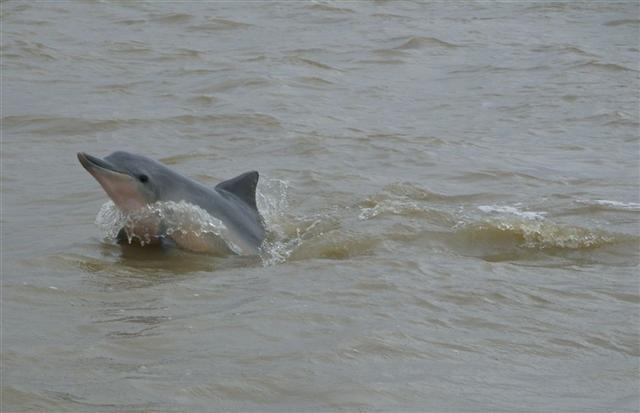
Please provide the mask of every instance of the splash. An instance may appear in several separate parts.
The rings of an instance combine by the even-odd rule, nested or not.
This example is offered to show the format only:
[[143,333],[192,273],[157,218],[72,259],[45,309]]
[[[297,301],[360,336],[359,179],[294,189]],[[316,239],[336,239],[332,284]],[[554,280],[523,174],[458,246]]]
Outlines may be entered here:
[[287,181],[276,179],[266,179],[259,182],[256,195],[256,201],[258,209],[265,222],[266,226],[269,228],[273,225],[277,225],[278,221],[289,208],[288,199],[288,192],[289,184]]
[[348,255],[340,249],[353,249],[348,246],[354,244],[351,240],[340,236],[342,222],[334,208],[329,212],[319,212],[315,214],[302,216],[294,215],[289,212],[288,193],[289,184],[285,181],[277,180],[265,180],[258,188],[257,200],[258,208],[262,215],[268,230],[267,236],[261,248],[260,257],[264,266],[270,266],[293,260],[315,257],[334,257],[338,255]]
[[135,239],[143,246],[153,243],[162,238],[174,236],[183,239],[201,240],[203,242],[207,239],[208,245],[216,245],[211,239],[220,240],[234,252],[239,253],[240,249],[229,240],[228,231],[222,222],[200,207],[183,201],[177,202],[170,201],[153,203],[130,214],[126,214],[119,210],[111,200],[101,207],[95,221],[105,239],[117,240],[123,228],[130,245]]
[[288,196],[289,182],[277,179],[268,179],[259,182],[256,198],[257,205],[266,227],[268,230],[266,238],[261,247],[260,257],[264,266],[269,266],[285,262],[301,241],[301,231],[298,227],[295,234],[292,238],[289,233],[289,224],[290,220],[287,215],[289,209]]
[[[128,243],[138,242],[143,246],[153,243],[160,239],[173,236],[173,238],[199,245],[198,251],[214,254],[221,252],[226,244],[233,253],[239,254],[242,250],[230,240],[228,230],[222,222],[198,206],[184,202],[156,202],[129,214],[125,214],[111,201],[107,201],[101,208],[96,217],[95,222],[104,238],[111,241],[116,241],[124,228]],[[309,230],[307,226],[297,229],[297,233],[292,237],[290,233],[291,218],[286,215],[288,208],[288,182],[276,179],[265,179],[260,182],[256,195],[256,202],[267,229],[267,237],[261,248],[260,257],[264,265],[272,265],[286,261],[302,239],[302,234]],[[204,249],[203,244],[209,247]]]

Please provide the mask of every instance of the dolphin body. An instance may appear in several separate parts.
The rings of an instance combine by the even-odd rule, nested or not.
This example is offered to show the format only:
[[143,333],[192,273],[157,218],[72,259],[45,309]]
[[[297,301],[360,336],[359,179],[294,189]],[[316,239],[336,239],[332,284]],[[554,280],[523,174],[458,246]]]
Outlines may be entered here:
[[[81,152],[77,154],[80,163],[100,184],[119,209],[126,214],[159,201],[184,201],[202,208],[225,225],[231,242],[240,249],[242,254],[258,254],[265,235],[264,222],[257,209],[255,193],[259,175],[256,171],[247,172],[229,180],[221,182],[214,188],[210,188],[176,172],[161,163],[146,157],[122,151],[117,151],[102,159]],[[201,235],[187,234],[177,231],[167,235],[161,222],[145,225],[144,232],[148,235],[151,227],[151,235],[156,239],[170,238],[179,246],[189,250],[203,252],[215,252],[219,254],[233,254],[232,250],[220,239],[206,234]],[[134,227],[131,233],[125,233],[130,238],[139,235]]]

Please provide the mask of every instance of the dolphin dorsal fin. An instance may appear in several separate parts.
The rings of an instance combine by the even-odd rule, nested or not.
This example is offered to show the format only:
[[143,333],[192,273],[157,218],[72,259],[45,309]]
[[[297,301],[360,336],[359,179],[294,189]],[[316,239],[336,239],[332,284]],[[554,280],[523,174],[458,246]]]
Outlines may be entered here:
[[217,185],[215,189],[225,191],[234,195],[246,203],[254,209],[257,210],[255,193],[259,177],[259,173],[256,171],[251,171],[242,174],[236,177],[222,182]]

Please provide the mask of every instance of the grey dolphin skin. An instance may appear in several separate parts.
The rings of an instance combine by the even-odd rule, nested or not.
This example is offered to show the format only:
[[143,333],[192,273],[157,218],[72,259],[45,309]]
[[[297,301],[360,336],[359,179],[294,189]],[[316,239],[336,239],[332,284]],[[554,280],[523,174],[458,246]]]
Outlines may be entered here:
[[[102,159],[83,153],[77,155],[81,164],[100,184],[119,209],[128,214],[146,205],[159,201],[183,201],[198,206],[223,223],[227,229],[232,242],[241,249],[243,254],[257,254],[265,236],[265,227],[256,205],[255,193],[259,175],[256,171],[247,172],[229,180],[220,183],[214,188],[210,188],[176,172],[161,163],[146,157],[121,151],[117,151]],[[184,248],[197,251],[209,251],[206,241],[196,236],[185,236],[178,233],[170,234],[173,241]],[[154,236],[164,236],[161,225],[157,225]],[[233,253],[228,248],[227,253]]]

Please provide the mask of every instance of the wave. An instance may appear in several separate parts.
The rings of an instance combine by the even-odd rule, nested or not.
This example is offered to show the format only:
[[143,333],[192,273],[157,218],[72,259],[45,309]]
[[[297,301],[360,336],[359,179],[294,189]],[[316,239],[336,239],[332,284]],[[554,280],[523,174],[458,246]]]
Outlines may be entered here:
[[136,55],[149,54],[153,52],[153,49],[147,43],[138,41],[121,41],[119,42],[111,42],[107,47],[107,51],[112,53],[123,54],[132,54]]
[[215,32],[227,30],[242,29],[246,28],[251,27],[251,24],[244,23],[226,19],[216,18],[210,18],[206,23],[190,26],[186,29],[189,31],[196,32]]
[[585,57],[594,58],[598,58],[599,56],[584,50],[574,45],[550,44],[543,44],[537,45],[530,50],[534,52],[539,52],[546,53],[553,52],[565,55],[571,54],[580,56]]
[[126,25],[124,26],[142,25],[147,23],[147,19],[120,19],[122,20],[117,20],[112,22],[113,24]]
[[614,27],[626,25],[633,26],[635,27],[640,26],[640,19],[621,19],[619,20],[614,20],[606,22],[603,24],[606,26]]
[[[3,57],[20,57],[24,54],[31,58],[48,61],[56,61],[59,57],[59,52],[55,49],[48,46],[42,43],[33,41],[16,39],[12,42],[3,45]],[[15,51],[17,54],[9,54],[8,51]]]
[[544,218],[547,213],[542,211],[523,211],[516,206],[494,205],[482,205],[477,207],[480,211],[487,213],[507,214],[512,215],[523,218],[527,220],[539,220]]
[[417,49],[438,47],[441,48],[446,48],[453,49],[463,47],[463,46],[456,44],[444,41],[434,37],[422,36],[411,36],[400,45],[394,48],[398,50]]
[[273,81],[265,77],[252,77],[250,78],[230,79],[215,84],[199,90],[202,93],[215,93],[226,92],[238,88],[246,89],[251,88],[257,88],[271,86],[273,83]]
[[521,72],[526,72],[545,71],[549,69],[549,66],[545,65],[537,65],[521,67],[515,67],[499,66],[490,64],[488,65],[467,65],[463,66],[459,69],[453,70],[448,73],[453,74],[464,74],[471,73],[469,74],[486,73],[498,73]]
[[337,13],[343,14],[345,13],[349,14],[355,12],[351,9],[342,7],[337,7],[326,4],[319,3],[315,3],[307,7],[308,9],[317,11]]
[[323,89],[334,84],[333,82],[327,80],[320,77],[314,76],[304,76],[296,78],[299,83],[304,86]]
[[445,225],[454,225],[456,221],[452,214],[429,207],[416,202],[405,201],[397,199],[388,199],[373,203],[371,207],[361,205],[360,210],[359,219],[364,221],[379,217],[389,216],[388,215],[419,219],[433,223]]
[[193,17],[192,15],[184,13],[168,13],[164,14],[153,15],[151,18],[152,21],[165,24],[180,24],[189,22]]
[[[482,193],[484,194],[460,194],[454,195],[444,194],[432,191],[411,183],[406,182],[404,183],[396,183],[385,186],[380,194],[370,197],[369,200],[385,199],[392,196],[400,197],[416,201],[442,203],[456,203],[471,202],[475,200],[491,198],[492,194]],[[437,138],[433,138],[436,144],[440,144],[441,140]]]
[[[446,195],[434,193],[409,184],[393,184],[382,193],[371,197],[359,205],[359,220],[378,220],[386,233],[381,236],[403,243],[446,247],[458,253],[494,261],[532,259],[546,259],[556,254],[569,258],[576,252],[581,253],[572,258],[580,259],[610,260],[606,255],[612,251],[618,258],[614,261],[619,264],[626,257],[638,261],[632,250],[638,247],[640,238],[633,235],[558,223],[547,218],[548,212],[528,209],[520,204],[509,205],[501,204],[478,204],[477,199],[486,200],[491,195]],[[624,203],[601,200],[592,203],[599,208],[614,209],[625,211],[637,211],[640,205],[633,203]],[[595,250],[605,252],[596,258],[592,254]],[[387,221],[391,226],[384,227]],[[410,226],[401,225],[409,222]]]
[[125,128],[161,124],[195,125],[201,123],[220,125],[234,125],[251,126],[259,128],[281,128],[281,122],[276,118],[269,115],[257,113],[237,113],[239,114],[203,115],[183,115],[161,118],[130,118],[96,119],[72,117],[55,117],[22,115],[8,116],[1,118],[4,128],[13,128],[30,133],[40,135],[83,135],[100,131],[107,132]]
[[602,230],[559,224],[553,222],[503,218],[489,221],[474,222],[458,225],[454,232],[440,233],[430,233],[431,241],[439,242],[461,256],[474,257],[490,262],[510,262],[514,263],[539,262],[544,266],[563,265],[589,265],[598,264],[636,267],[639,263],[638,249],[640,245],[640,237],[626,234],[615,233]]
[[184,59],[197,59],[202,57],[203,53],[199,51],[191,49],[185,48],[176,48],[169,51],[162,51],[159,56],[153,58],[152,61],[170,61],[179,60],[184,61]]
[[503,218],[497,220],[473,223],[461,225],[455,232],[456,236],[469,241],[480,242],[497,246],[506,244],[516,247],[539,250],[562,249],[570,250],[585,249],[593,249],[618,242],[629,240],[629,236],[571,226],[564,226],[546,221],[538,221],[527,219],[507,219]]
[[608,200],[578,200],[577,203],[583,204],[588,206],[595,210],[627,211],[634,212],[640,212],[640,203],[634,202],[624,202]]
[[64,135],[83,134],[101,131],[111,131],[117,129],[125,124],[131,124],[141,122],[141,120],[134,120],[130,119],[126,120],[104,119],[85,119],[73,117],[55,117],[22,115],[2,117],[2,121],[4,128],[10,128],[23,129],[31,133],[38,134],[49,135],[53,134],[58,135]]
[[573,66],[573,69],[580,68],[580,69],[601,70],[613,72],[638,72],[638,70],[624,66],[620,64],[612,63],[605,63],[593,60],[588,62],[583,63]]
[[408,22],[413,21],[413,17],[398,14],[386,13],[372,13],[371,17],[387,21],[393,21]]
[[637,211],[640,211],[640,203],[636,203],[632,202],[626,203],[617,201],[603,200],[597,200],[593,202],[596,204],[617,209]]
[[339,71],[343,71],[333,67],[326,64],[322,63],[309,59],[296,56],[292,56],[288,58],[289,62],[293,64],[310,66],[326,70]]

